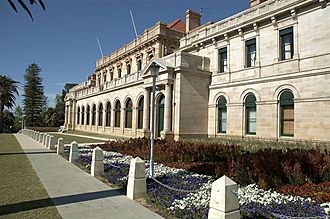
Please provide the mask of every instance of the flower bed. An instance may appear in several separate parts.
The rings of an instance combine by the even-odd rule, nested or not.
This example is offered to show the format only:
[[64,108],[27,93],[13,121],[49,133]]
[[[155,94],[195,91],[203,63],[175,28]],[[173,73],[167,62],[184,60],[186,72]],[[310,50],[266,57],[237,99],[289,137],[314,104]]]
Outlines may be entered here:
[[[211,188],[211,184],[214,180],[213,178],[205,175],[196,174],[180,169],[172,168],[159,164],[155,164],[155,178],[160,184],[149,177],[147,181],[147,191],[146,200],[150,203],[158,207],[179,218],[207,218],[209,206]],[[308,198],[295,197],[290,195],[283,195],[271,190],[266,191],[259,188],[254,184],[238,188],[237,194],[240,204],[240,209],[242,218],[276,218],[280,215],[284,215],[294,217],[307,217],[314,216],[325,217],[325,211],[330,211],[329,204],[324,202],[322,206]],[[105,160],[104,159],[106,175],[110,183],[125,187],[127,183],[129,163],[132,157],[112,152],[104,152]],[[81,162],[84,162],[87,167],[90,166],[90,158],[92,149],[79,150]],[[147,175],[149,172],[149,165],[146,164]],[[168,186],[175,188],[170,190]],[[195,191],[185,192],[188,190],[193,190]]]
[[[155,158],[157,162],[161,162],[176,168],[181,168],[201,174],[205,174],[210,175],[216,178],[226,175],[242,185],[256,184],[260,187],[266,189],[279,187],[290,184],[296,185],[308,183],[319,183],[325,181],[330,181],[330,154],[326,151],[321,152],[319,149],[299,149],[295,148],[287,149],[280,149],[264,148],[261,150],[253,150],[253,153],[242,149],[242,147],[225,143],[209,142],[190,142],[158,140],[155,143]],[[114,151],[133,156],[138,156],[144,159],[148,159],[150,151],[148,139],[131,139],[126,141],[113,141],[98,146],[107,151]]]

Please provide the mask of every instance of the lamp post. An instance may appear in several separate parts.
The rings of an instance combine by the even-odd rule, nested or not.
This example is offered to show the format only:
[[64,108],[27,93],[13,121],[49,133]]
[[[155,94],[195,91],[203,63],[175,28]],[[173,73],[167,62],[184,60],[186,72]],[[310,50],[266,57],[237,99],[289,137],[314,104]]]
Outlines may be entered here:
[[150,154],[150,172],[152,179],[154,176],[154,141],[155,119],[155,98],[156,82],[156,78],[158,75],[159,67],[155,62],[151,62],[153,63],[150,66],[150,70],[152,78],[152,89],[151,108],[151,126],[150,141],[151,145]]
[[21,129],[23,130],[25,127],[24,123],[25,121],[24,120],[25,114],[22,114],[21,119],[22,117],[22,120],[21,124],[22,122],[21,127],[22,125]]

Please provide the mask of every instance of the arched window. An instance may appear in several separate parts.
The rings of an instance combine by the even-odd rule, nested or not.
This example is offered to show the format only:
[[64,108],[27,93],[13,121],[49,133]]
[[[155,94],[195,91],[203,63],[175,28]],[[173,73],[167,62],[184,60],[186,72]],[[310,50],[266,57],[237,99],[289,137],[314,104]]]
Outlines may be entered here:
[[143,118],[144,102],[144,97],[141,97],[140,101],[139,99],[138,108],[138,129],[142,129],[143,127]]
[[280,120],[281,136],[294,136],[294,97],[291,91],[287,90],[286,90],[281,94],[280,99]]
[[96,106],[97,105],[93,104],[92,111],[92,125],[95,125],[96,119]]
[[78,105],[77,114],[77,119],[76,123],[79,124],[80,124],[80,108]]
[[90,123],[90,107],[91,106],[87,105],[86,116],[86,125],[89,125]]
[[132,128],[132,110],[133,106],[132,101],[131,99],[128,99],[126,103],[125,114],[125,128]]
[[256,99],[254,95],[250,93],[246,98],[245,100],[246,118],[246,134],[256,134]]
[[86,107],[82,106],[81,120],[81,124],[84,125],[85,112],[85,108]]
[[109,101],[106,106],[106,126],[110,127],[111,125],[111,105]]
[[116,103],[115,108],[115,127],[120,127],[120,117],[121,111],[120,113],[121,109],[120,103],[119,99]]
[[224,96],[220,96],[219,100],[218,101],[218,133],[226,133],[227,127],[227,108],[226,104],[227,102]]
[[103,104],[101,103],[99,104],[98,117],[98,126],[103,126]]

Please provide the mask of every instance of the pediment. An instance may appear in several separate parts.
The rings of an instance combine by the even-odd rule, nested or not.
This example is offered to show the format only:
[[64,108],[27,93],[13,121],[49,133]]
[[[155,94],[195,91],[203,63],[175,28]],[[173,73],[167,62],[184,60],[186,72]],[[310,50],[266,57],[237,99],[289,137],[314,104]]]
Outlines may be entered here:
[[151,74],[149,70],[151,64],[154,63],[158,65],[159,67],[159,72],[168,71],[166,70],[173,69],[174,67],[174,65],[170,64],[172,63],[167,62],[160,58],[152,58],[145,68],[143,68],[142,73],[142,77],[146,77],[151,76]]

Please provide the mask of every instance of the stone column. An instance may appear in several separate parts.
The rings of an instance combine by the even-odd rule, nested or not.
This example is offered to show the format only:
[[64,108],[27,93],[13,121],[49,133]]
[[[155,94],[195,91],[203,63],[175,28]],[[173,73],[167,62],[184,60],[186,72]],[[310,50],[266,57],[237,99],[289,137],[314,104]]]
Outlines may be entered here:
[[106,121],[106,117],[107,111],[106,110],[106,106],[104,106],[103,109],[103,116],[102,120],[103,122],[102,123],[103,131],[105,131]]
[[150,92],[146,87],[144,90],[144,98],[143,119],[143,130],[148,131],[149,131],[149,123],[150,123],[149,119],[150,103]]
[[237,195],[234,193],[237,193],[237,184],[231,179],[224,175],[219,179],[212,183],[210,206],[208,217],[214,219],[218,218],[225,219],[239,219],[240,217],[239,204]]
[[125,124],[126,119],[125,114],[125,109],[127,108],[123,107],[123,102],[122,105],[120,113],[121,114],[120,121],[120,128],[122,132],[122,134],[124,134]]
[[78,143],[74,141],[71,144],[69,158],[69,162],[74,164],[77,163],[79,157],[78,152]]
[[111,122],[111,126],[112,134],[114,132],[115,120],[115,110],[114,112],[115,104],[111,109],[111,116],[110,120],[111,118],[110,124]]
[[146,177],[145,164],[143,160],[138,157],[133,159],[132,158],[130,165],[128,181],[127,188],[127,197],[133,200],[142,197],[146,194]]
[[92,157],[91,170],[91,175],[94,176],[102,176],[104,173],[104,166],[103,159],[104,161],[103,150],[101,148],[97,147],[93,149]]
[[68,119],[68,106],[65,105],[65,121],[64,122],[66,126]]
[[161,134],[162,139],[167,138],[171,138],[173,135],[171,129],[171,112],[172,104],[171,106],[172,98],[172,91],[171,86],[170,84],[166,84],[165,87],[165,98],[164,115],[164,129]]
[[57,147],[57,154],[63,154],[64,152],[64,142],[63,138],[59,138],[58,140]]

